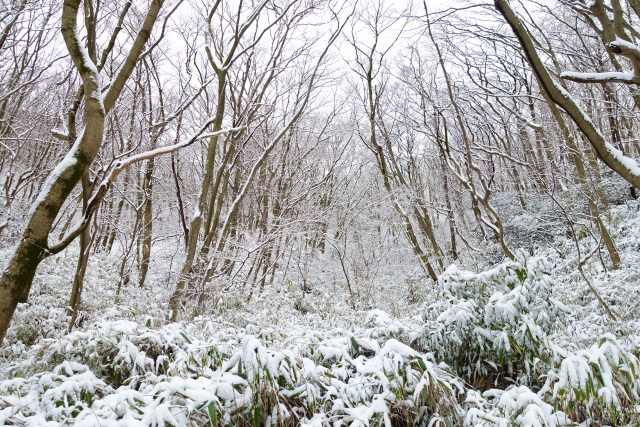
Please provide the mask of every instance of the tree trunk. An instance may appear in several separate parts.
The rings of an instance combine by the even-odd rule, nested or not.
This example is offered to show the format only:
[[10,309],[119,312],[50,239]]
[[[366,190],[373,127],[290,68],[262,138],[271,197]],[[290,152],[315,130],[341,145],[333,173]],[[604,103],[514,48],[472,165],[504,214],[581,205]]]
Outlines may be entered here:
[[144,186],[143,190],[145,194],[143,217],[143,227],[142,232],[143,236],[142,241],[142,256],[140,270],[139,287],[143,287],[148,271],[150,259],[150,250],[152,238],[153,224],[153,182],[154,160],[152,157],[148,161],[144,179]]
[[[73,329],[77,316],[84,282],[84,278],[88,262],[92,242],[90,226],[87,226],[80,236],[80,245],[77,265],[68,306],[68,314],[71,318],[68,329],[69,333]],[[83,211],[86,211],[93,188],[92,184],[90,180],[89,172],[86,172],[82,179]]]
[[[79,38],[77,28],[77,20],[80,0],[66,0],[63,5],[61,21],[61,30],[67,49],[82,80],[85,95],[84,112],[84,128],[68,153],[48,176],[38,196],[32,206],[20,239],[10,255],[8,263],[0,278],[0,343],[3,341],[19,300],[30,286],[38,266],[45,257],[52,253],[48,240],[54,222],[62,206],[78,183],[88,170],[100,148],[103,138],[105,115],[113,107],[144,48],[164,0],[153,0],[143,23],[123,65],[103,97],[101,79],[95,64],[91,61],[85,47]],[[56,251],[62,250],[56,244]]]

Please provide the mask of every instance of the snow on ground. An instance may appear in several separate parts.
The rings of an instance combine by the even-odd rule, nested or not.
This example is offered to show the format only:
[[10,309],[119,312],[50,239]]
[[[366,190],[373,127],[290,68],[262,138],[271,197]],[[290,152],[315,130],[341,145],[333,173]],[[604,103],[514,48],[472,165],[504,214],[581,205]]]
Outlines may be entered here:
[[[424,280],[395,280],[388,276],[371,285],[366,302],[351,309],[345,288],[331,282],[306,293],[288,281],[270,286],[249,301],[246,294],[213,283],[210,291],[214,296],[199,317],[178,323],[167,323],[168,281],[154,279],[155,285],[143,289],[128,284],[114,305],[120,260],[99,253],[92,256],[84,290],[81,325],[68,334],[65,310],[68,278],[76,263],[73,252],[47,260],[39,271],[29,302],[19,307],[0,354],[0,423],[18,425],[50,425],[71,424],[80,426],[295,425],[324,426],[458,425],[481,426],[638,425],[640,366],[637,358],[640,347],[640,206],[635,202],[613,207],[608,218],[624,266],[613,272],[605,255],[596,254],[584,267],[589,279],[618,318],[611,320],[576,271],[577,256],[573,241],[561,235],[530,257],[521,251],[516,262],[503,262],[483,272],[468,272],[463,265],[448,268],[435,286]],[[595,243],[586,237],[580,240],[583,255]]]

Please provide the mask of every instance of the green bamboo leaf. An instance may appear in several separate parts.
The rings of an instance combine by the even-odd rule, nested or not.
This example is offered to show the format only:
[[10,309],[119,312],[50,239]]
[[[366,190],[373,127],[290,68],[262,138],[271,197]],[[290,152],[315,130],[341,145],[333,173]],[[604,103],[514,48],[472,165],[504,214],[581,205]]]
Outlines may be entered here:
[[420,357],[412,357],[412,359],[414,359],[422,370],[423,372],[427,370],[426,364],[425,364],[424,360]]
[[358,349],[360,346],[356,340],[352,337],[350,337],[351,344],[354,349]]
[[508,339],[511,345],[520,356],[524,356],[523,352],[517,344],[513,337],[510,335],[508,335]]
[[216,411],[214,402],[210,402],[208,406],[208,412],[211,426],[214,427],[217,422],[217,411]]
[[181,335],[188,344],[192,344],[191,340],[189,339],[185,333],[182,332],[180,333]]

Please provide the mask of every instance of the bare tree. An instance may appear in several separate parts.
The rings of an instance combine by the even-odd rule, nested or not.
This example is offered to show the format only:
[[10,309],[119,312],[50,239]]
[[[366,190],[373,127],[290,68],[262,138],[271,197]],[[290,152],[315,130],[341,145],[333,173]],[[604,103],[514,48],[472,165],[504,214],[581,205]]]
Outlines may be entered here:
[[[537,79],[539,85],[545,92],[553,103],[561,107],[570,117],[587,139],[602,161],[637,189],[640,185],[640,166],[634,159],[627,157],[618,149],[605,139],[604,135],[587,114],[564,88],[558,82],[554,80],[539,56],[536,46],[529,32],[515,12],[507,0],[495,0],[495,6],[510,26],[520,45]],[[599,18],[606,31],[605,42],[609,43],[609,48],[612,52],[633,57],[633,44],[621,38],[612,39],[616,34],[611,23],[599,12],[602,2],[597,1],[593,3],[594,11]],[[577,74],[566,74],[564,76],[576,80],[585,81],[584,76]],[[603,74],[595,76],[594,81],[602,81]],[[626,81],[633,84],[633,77]],[[618,26],[624,26],[621,21]],[[615,81],[622,81],[616,77]]]
[[83,126],[71,149],[64,158],[49,175],[31,209],[21,236],[0,279],[0,340],[3,340],[17,304],[29,287],[39,263],[48,255],[60,251],[66,245],[50,244],[49,237],[53,224],[60,209],[76,185],[86,173],[102,145],[105,116],[114,106],[143,51],[163,4],[163,0],[155,0],[151,3],[143,22],[119,71],[104,94],[102,80],[96,64],[92,57],[96,57],[94,44],[87,47],[79,37],[77,28],[80,0],[66,1],[62,9],[61,30],[67,50],[82,81],[84,97]]

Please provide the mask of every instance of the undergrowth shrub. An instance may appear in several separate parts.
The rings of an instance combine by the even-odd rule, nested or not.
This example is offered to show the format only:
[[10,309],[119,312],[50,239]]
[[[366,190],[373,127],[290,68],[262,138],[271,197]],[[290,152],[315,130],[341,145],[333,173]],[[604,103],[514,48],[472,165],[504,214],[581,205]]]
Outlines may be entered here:
[[30,424],[42,418],[58,423],[100,427],[129,424],[152,426],[186,426],[190,425],[237,426],[305,425],[330,426],[339,422],[353,426],[433,425],[454,426],[462,424],[463,414],[458,398],[466,393],[463,383],[455,376],[412,348],[394,339],[384,341],[382,347],[376,339],[363,336],[339,337],[324,340],[320,337],[310,345],[281,349],[269,346],[277,337],[268,331],[233,329],[218,330],[212,322],[193,323],[186,329],[175,323],[155,329],[127,321],[110,321],[60,338],[43,340],[28,351],[29,355],[6,370],[13,375],[0,383],[0,423]]
[[468,407],[465,420],[466,425],[522,426],[527,427],[569,425],[627,426],[638,425],[640,366],[637,357],[611,334],[606,334],[588,348],[582,350],[570,343],[556,344],[552,338],[558,324],[566,319],[569,308],[552,298],[554,282],[549,265],[541,258],[526,259],[520,252],[516,262],[508,261],[491,270],[477,274],[450,266],[438,280],[442,300],[425,307],[423,333],[419,341],[422,348],[432,350],[435,360],[444,360],[453,371],[472,385],[465,402]]
[[423,315],[425,324],[420,344],[433,353],[437,360],[443,360],[457,373],[477,388],[488,389],[497,386],[505,386],[516,381],[526,384],[537,377],[538,367],[549,355],[548,335],[556,321],[563,318],[566,308],[550,296],[554,282],[550,274],[550,269],[542,258],[526,259],[520,251],[517,261],[506,262],[491,270],[477,274],[459,269],[453,264],[438,279],[441,300],[426,307]]
[[[415,318],[394,319],[382,310],[360,311],[358,322],[366,327],[317,330],[307,327],[256,326],[247,320],[242,328],[205,316],[184,324],[168,324],[137,309],[126,314],[130,320],[113,320],[123,315],[123,306],[106,310],[101,321],[86,324],[70,334],[63,333],[66,323],[56,310],[43,312],[44,334],[16,324],[10,343],[3,348],[0,384],[0,424],[14,425],[139,426],[335,426],[488,426],[553,427],[562,425],[607,426],[639,426],[638,337],[612,325],[617,334],[585,333],[582,327],[565,334],[558,325],[576,321],[576,305],[569,309],[553,298],[554,282],[550,265],[543,258],[528,258],[519,253],[516,261],[509,261],[478,275],[452,266],[439,279],[438,300],[424,308],[422,325]],[[34,345],[26,345],[22,338],[36,337]],[[24,309],[25,316],[38,312]]]
[[545,396],[557,406],[561,408],[575,420],[591,419],[602,425],[625,425],[629,423],[639,426],[640,419],[637,410],[640,399],[638,392],[640,385],[640,364],[636,356],[625,350],[619,341],[612,334],[607,334],[589,348],[573,352],[554,345],[555,358],[556,362],[539,394]]
[[640,418],[637,413],[639,380],[638,373],[638,359],[632,354],[622,349],[621,345],[613,336],[609,335],[604,337],[588,349],[571,352],[552,344],[553,362],[542,387],[536,392],[524,385],[507,387],[505,390],[493,389],[481,393],[473,390],[468,390],[466,402],[470,407],[466,413],[465,424],[469,426],[494,426],[551,427],[567,425],[614,426],[640,426]]

